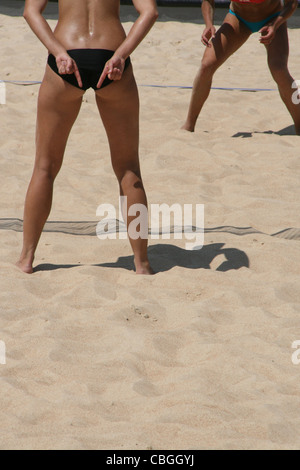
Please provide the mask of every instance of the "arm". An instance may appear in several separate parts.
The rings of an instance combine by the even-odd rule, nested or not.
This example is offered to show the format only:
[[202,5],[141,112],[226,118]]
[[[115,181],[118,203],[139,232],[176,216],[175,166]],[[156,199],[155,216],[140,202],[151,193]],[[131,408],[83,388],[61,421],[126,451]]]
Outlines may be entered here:
[[114,56],[107,63],[99,80],[97,87],[100,88],[106,76],[112,80],[119,80],[121,77],[124,69],[125,61],[141,42],[150,30],[158,17],[158,13],[155,0],[133,0],[133,3],[139,15],[129,32],[126,38],[115,52]]
[[260,31],[261,35],[260,42],[264,44],[270,44],[274,37],[277,29],[294,13],[298,6],[298,0],[285,0],[283,8],[278,17],[277,17],[269,23],[263,27]]
[[202,15],[206,26],[204,31],[202,35],[202,43],[206,46],[211,47],[211,44],[209,43],[210,39],[215,37],[215,34],[216,30],[213,23],[214,23],[214,10],[215,4],[214,0],[203,0],[201,8],[202,10]]
[[155,0],[133,0],[133,3],[139,15],[138,19],[136,20],[128,34],[127,38],[125,40],[116,51],[116,55],[120,56],[125,60],[136,48],[144,38],[150,30],[154,24],[158,17],[158,13]]
[[82,86],[80,75],[76,63],[67,53],[65,49],[59,41],[55,37],[49,25],[42,14],[49,0],[25,0],[25,6],[23,16],[32,30],[38,38],[45,46],[51,54],[55,55],[59,73],[64,74],[68,74],[75,73],[79,86]]

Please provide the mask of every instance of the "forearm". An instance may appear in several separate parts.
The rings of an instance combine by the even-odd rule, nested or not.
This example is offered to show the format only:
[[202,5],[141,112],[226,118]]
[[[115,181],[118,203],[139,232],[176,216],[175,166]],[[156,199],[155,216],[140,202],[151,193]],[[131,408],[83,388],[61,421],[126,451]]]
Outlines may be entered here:
[[298,4],[297,0],[292,0],[290,1],[285,1],[285,4],[282,10],[279,15],[275,20],[273,23],[273,26],[276,30],[282,24],[291,16],[292,16],[298,6]]
[[150,30],[155,22],[158,16],[157,9],[152,9],[147,11],[140,13],[140,15],[133,25],[126,38],[116,51],[115,54],[125,59],[132,53],[144,38]]
[[202,10],[202,15],[206,25],[208,27],[212,26],[214,22],[214,10],[215,4],[214,0],[203,0],[201,8]]
[[65,52],[65,49],[59,41],[55,37],[49,25],[42,15],[42,11],[37,9],[30,6],[25,5],[25,7],[23,15],[28,24],[39,40],[43,43],[50,53],[56,56],[60,53]]

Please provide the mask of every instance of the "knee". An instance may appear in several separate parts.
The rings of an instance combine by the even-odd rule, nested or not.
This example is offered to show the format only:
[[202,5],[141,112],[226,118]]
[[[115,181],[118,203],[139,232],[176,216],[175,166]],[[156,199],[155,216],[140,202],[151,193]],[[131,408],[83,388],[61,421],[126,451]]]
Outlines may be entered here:
[[290,75],[287,66],[280,61],[274,60],[270,61],[269,62],[269,68],[273,78],[278,85],[280,85],[286,83],[286,80],[290,78]]
[[35,169],[36,173],[38,174],[40,178],[45,179],[49,181],[54,181],[61,167],[61,163],[53,162],[45,163],[47,162],[40,162],[36,164]]
[[119,171],[115,171],[120,185],[123,189],[124,190],[134,187],[140,187],[142,186],[142,182],[139,168],[134,168],[130,169],[126,169]]
[[217,62],[210,59],[203,58],[201,62],[201,64],[200,73],[206,76],[213,76],[218,67],[218,66]]

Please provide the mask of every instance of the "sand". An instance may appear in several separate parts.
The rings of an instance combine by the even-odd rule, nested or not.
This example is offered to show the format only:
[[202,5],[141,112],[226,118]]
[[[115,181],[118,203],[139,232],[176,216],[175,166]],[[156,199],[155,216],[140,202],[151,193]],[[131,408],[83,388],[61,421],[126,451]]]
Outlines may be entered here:
[[[293,341],[300,339],[299,317],[300,231],[299,211],[299,137],[295,136],[290,117],[279,97],[266,65],[266,53],[256,34],[216,73],[214,88],[264,88],[272,91],[212,90],[194,134],[181,131],[191,93],[190,87],[204,51],[200,41],[203,24],[199,9],[160,8],[160,19],[132,57],[141,103],[140,160],[149,203],[205,204],[204,245],[201,250],[186,251],[184,239],[149,239],[149,257],[157,275],[137,276],[132,269],[132,254],[127,240],[99,240],[95,234],[97,205],[104,203],[118,204],[118,187],[110,165],[109,151],[105,133],[97,112],[92,91],[86,93],[80,115],[71,133],[63,167],[56,181],[53,209],[37,250],[34,275],[24,275],[14,265],[21,248],[24,198],[33,167],[37,86],[6,85],[6,104],[0,105],[1,124],[0,155],[2,182],[0,187],[1,209],[0,340],[6,344],[6,364],[1,364],[0,449],[299,449],[300,366],[292,363]],[[5,0],[0,5],[0,80],[37,81],[42,79],[47,52],[29,29],[22,16],[23,1]],[[290,22],[290,69],[295,78],[300,78],[300,20],[298,12]],[[127,32],[135,17],[133,6],[122,7],[122,16]],[[51,26],[55,25],[56,5],[51,4],[45,12]],[[226,11],[217,12],[217,25]]]

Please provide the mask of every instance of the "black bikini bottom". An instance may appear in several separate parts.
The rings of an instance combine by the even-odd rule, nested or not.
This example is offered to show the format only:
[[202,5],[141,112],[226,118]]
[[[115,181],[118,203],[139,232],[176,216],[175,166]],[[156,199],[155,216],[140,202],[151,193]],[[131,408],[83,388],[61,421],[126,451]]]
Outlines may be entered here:
[[[48,59],[48,64],[54,72],[60,76],[63,80],[80,89],[86,90],[91,87],[95,90],[97,90],[97,84],[107,61],[114,55],[114,51],[103,49],[73,49],[67,51],[71,58],[76,62],[82,81],[83,86],[80,88],[74,73],[72,74],[59,74],[55,58],[52,54],[49,54]],[[107,76],[101,86],[101,89],[113,82]],[[130,65],[130,58],[128,57],[125,62],[125,66],[124,70]]]

